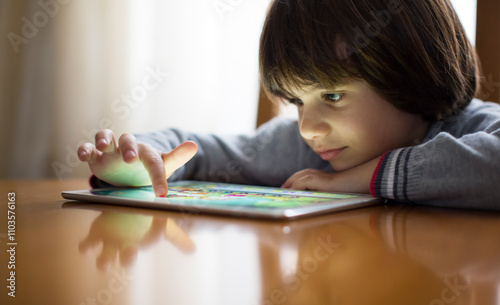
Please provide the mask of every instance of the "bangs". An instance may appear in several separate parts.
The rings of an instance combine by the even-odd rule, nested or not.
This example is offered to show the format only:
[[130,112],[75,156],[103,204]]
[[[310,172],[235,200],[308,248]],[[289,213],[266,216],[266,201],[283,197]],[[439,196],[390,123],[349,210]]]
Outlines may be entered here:
[[[318,10],[313,7],[318,5],[318,1],[275,1],[270,8],[261,37],[259,55],[260,75],[262,83],[267,92],[277,97],[289,99],[293,97],[292,91],[296,91],[309,86],[328,88],[333,87],[350,79],[359,77],[359,73],[349,61],[349,57],[347,53],[347,44],[340,24],[334,23],[335,14],[324,9]],[[316,12],[314,16],[309,16],[312,11]]]

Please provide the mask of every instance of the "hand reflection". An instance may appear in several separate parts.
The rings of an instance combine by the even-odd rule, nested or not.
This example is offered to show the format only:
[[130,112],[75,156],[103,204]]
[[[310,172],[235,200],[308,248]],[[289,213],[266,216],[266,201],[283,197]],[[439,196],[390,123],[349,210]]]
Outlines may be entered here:
[[99,269],[109,269],[116,260],[119,260],[120,264],[125,267],[130,265],[135,259],[140,249],[144,249],[163,239],[164,238],[172,243],[182,251],[188,253],[194,251],[195,247],[194,243],[184,231],[176,224],[174,220],[162,217],[110,212],[105,211],[94,220],[87,236],[79,245],[80,252],[86,252],[102,244],[102,249],[100,255],[96,258],[96,263]]

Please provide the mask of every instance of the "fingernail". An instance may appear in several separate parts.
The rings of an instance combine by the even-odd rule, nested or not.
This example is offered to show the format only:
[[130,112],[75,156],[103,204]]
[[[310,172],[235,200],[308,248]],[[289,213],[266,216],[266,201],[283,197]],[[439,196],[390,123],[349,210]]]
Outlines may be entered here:
[[136,153],[132,150],[128,150],[125,154],[124,157],[126,160],[130,160],[136,157]]
[[167,193],[165,188],[162,186],[158,186],[157,188],[156,186],[155,193],[157,197],[165,197]]
[[84,157],[87,155],[87,151],[86,150],[82,150],[81,152],[80,150],[79,156],[83,158]]
[[99,147],[106,146],[110,143],[105,139],[100,139],[98,143],[97,144]]

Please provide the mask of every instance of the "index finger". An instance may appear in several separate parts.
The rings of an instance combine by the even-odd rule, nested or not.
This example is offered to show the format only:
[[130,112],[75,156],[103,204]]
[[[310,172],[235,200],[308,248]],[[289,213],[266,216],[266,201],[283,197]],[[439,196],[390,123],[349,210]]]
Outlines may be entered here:
[[167,192],[167,184],[164,163],[161,154],[157,150],[152,147],[148,145],[138,144],[139,155],[141,160],[148,173],[153,186],[153,189],[156,196],[162,197],[166,196]]

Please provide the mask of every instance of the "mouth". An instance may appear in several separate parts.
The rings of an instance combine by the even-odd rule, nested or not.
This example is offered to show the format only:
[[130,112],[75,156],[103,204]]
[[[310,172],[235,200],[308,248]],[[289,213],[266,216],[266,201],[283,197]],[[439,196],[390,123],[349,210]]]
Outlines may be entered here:
[[323,150],[316,151],[316,152],[321,158],[322,159],[326,161],[329,161],[337,157],[346,147],[342,147],[342,148],[335,149]]

